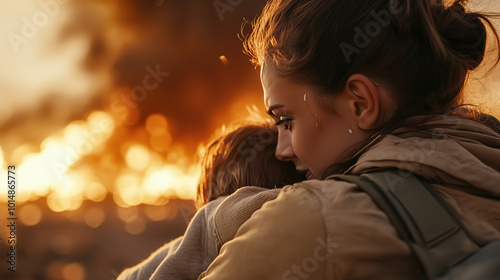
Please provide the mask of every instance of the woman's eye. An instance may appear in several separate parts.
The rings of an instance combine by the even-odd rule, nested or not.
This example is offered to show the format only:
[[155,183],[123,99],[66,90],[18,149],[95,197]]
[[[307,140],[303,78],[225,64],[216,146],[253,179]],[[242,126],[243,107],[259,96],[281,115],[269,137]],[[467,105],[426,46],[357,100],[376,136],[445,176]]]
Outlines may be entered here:
[[282,124],[284,125],[285,130],[291,130],[291,124],[292,118],[286,117],[280,117],[279,121],[276,122],[275,125],[278,126]]

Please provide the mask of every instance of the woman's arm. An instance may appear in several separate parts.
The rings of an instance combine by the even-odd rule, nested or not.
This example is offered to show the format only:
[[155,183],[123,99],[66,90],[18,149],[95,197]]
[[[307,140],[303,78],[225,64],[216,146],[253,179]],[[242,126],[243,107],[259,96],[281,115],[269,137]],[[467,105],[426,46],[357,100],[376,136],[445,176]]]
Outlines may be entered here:
[[324,275],[329,249],[319,201],[305,188],[286,187],[276,199],[265,204],[257,211],[240,227],[235,238],[224,245],[219,255],[199,279],[209,280],[214,279],[226,279],[230,280],[239,279],[319,279],[315,276]]

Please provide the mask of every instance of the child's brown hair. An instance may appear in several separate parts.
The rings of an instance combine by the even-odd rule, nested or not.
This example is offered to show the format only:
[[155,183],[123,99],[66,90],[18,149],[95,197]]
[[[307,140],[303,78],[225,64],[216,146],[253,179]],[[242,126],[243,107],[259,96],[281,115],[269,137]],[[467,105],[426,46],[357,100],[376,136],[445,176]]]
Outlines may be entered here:
[[199,207],[221,196],[230,195],[239,188],[246,186],[256,186],[266,188],[281,187],[305,180],[305,175],[297,172],[293,163],[279,161],[275,156],[275,150],[277,142],[277,131],[273,124],[267,122],[247,121],[232,125],[229,129],[225,129],[220,136],[214,138],[202,151],[201,165],[202,169],[197,188],[197,196],[196,203]]

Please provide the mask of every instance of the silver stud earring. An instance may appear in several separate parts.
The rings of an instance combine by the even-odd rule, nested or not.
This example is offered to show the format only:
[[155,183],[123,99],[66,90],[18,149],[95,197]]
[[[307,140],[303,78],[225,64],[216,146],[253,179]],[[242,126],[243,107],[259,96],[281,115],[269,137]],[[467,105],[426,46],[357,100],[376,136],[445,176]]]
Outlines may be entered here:
[[352,129],[350,127],[348,130],[348,133],[352,135],[354,133]]

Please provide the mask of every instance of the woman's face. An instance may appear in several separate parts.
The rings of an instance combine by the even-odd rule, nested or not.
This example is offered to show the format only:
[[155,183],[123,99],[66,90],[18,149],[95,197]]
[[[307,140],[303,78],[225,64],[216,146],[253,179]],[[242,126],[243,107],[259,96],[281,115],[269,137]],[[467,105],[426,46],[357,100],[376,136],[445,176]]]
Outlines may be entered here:
[[322,174],[324,170],[333,164],[339,162],[344,156],[349,147],[361,140],[365,135],[358,128],[345,99],[341,93],[336,97],[331,99],[335,108],[335,112],[327,112],[319,107],[312,87],[277,76],[272,68],[263,66],[261,72],[261,80],[264,91],[264,101],[269,113],[278,124],[278,142],[276,150],[276,157],[281,160],[295,162],[304,165],[301,167],[297,166],[298,170],[306,168],[316,177]]

